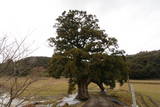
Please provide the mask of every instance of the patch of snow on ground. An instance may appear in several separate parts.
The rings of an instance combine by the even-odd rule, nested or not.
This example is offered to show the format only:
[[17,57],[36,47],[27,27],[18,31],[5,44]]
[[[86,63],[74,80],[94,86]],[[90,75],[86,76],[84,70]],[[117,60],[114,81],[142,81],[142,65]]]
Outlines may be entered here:
[[[10,97],[8,93],[3,93],[5,94],[0,95],[0,106],[3,106],[9,102],[10,98]],[[13,99],[12,104],[12,106],[15,106],[23,101],[23,99]],[[22,105],[26,103],[27,102],[23,102],[23,104]]]
[[68,97],[64,97],[57,106],[62,107],[60,106],[64,106],[67,102],[68,105],[72,105],[75,104],[80,103],[80,101],[76,99],[77,93],[75,94],[69,95]]

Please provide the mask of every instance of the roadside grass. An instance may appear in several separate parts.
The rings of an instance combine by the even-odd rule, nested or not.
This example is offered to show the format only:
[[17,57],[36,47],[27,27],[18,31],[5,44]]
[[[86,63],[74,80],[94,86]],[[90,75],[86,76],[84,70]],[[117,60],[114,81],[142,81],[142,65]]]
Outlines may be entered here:
[[[137,102],[138,103],[140,107],[156,107],[160,105],[160,80],[131,80],[130,83],[133,84],[133,88],[135,89]],[[119,87],[120,90],[124,90],[128,91],[128,85],[127,83],[125,84],[121,87]]]
[[[131,80],[131,85],[132,83],[136,93],[141,94],[145,96],[149,96],[156,100],[156,101],[160,102],[160,80]],[[128,84],[124,84],[121,88],[120,86],[120,89],[125,90],[129,91],[128,90]]]
[[156,85],[150,84],[151,85],[145,84],[141,85],[143,84],[133,84],[133,85],[135,88],[136,92],[140,93],[146,96],[149,96],[156,100],[160,102],[160,85]]
[[[158,107],[155,105],[160,105],[160,80],[131,80],[130,83],[134,85],[133,86],[135,90],[136,94],[137,102],[138,103],[140,107]],[[132,103],[131,98],[131,94],[129,93],[128,84],[129,83],[126,83],[122,86],[120,86],[117,82],[116,87],[114,90],[109,90],[108,93],[110,95],[113,97],[114,97],[119,100],[126,103],[127,105],[131,105]],[[89,88],[89,91],[92,92],[97,92],[95,91],[99,90],[97,86],[95,84],[91,84]],[[106,88],[108,88],[107,86]]]
[[127,92],[129,91],[121,90],[110,90],[109,93],[110,96],[116,99],[129,106],[129,104],[130,106],[132,102],[131,99],[131,95]]

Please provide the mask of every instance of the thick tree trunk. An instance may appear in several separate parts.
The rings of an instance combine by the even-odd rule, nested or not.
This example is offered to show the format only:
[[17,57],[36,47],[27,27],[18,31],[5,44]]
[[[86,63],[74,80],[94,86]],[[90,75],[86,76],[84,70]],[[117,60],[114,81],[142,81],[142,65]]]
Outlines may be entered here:
[[76,98],[80,100],[88,100],[89,96],[88,89],[88,83],[86,81],[82,81],[78,83],[78,94]]

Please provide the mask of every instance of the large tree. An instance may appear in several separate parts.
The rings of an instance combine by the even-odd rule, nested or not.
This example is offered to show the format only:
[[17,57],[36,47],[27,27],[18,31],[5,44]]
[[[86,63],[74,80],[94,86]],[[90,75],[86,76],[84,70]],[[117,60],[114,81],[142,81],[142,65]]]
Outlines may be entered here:
[[72,10],[67,11],[69,12],[64,11],[61,16],[60,15],[57,19],[57,23],[55,24],[57,35],[58,36],[49,38],[49,45],[55,48],[49,68],[50,75],[56,78],[61,78],[59,77],[64,76],[71,79],[77,84],[78,88],[78,93],[77,98],[81,100],[85,100],[89,98],[88,89],[88,87],[89,83],[93,82],[100,86],[104,83],[105,84],[110,86],[113,88],[115,85],[116,80],[122,83],[126,80],[127,74],[126,69],[125,58],[123,54],[125,52],[123,51],[118,50],[117,40],[114,38],[107,35],[104,30],[101,30],[98,24],[98,20],[95,15],[87,14],[88,13],[84,11]]

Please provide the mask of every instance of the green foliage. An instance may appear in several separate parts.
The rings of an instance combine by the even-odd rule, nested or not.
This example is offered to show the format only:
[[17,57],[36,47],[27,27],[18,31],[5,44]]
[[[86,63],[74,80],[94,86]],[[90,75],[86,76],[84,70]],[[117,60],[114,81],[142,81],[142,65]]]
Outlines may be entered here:
[[107,35],[103,29],[102,31],[98,25],[98,20],[95,15],[87,14],[87,12],[83,11],[73,10],[67,11],[69,12],[64,11],[61,16],[60,15],[57,19],[57,23],[54,25],[57,27],[56,32],[57,30],[57,35],[58,36],[49,38],[49,44],[51,47],[55,47],[55,52],[52,57],[49,68],[50,75],[56,78],[61,78],[59,77],[64,76],[68,78],[73,78],[77,83],[82,82],[82,81],[86,83],[91,82],[93,79],[102,83],[104,83],[114,88],[115,82],[117,80],[122,83],[126,80],[127,74],[127,69],[124,56],[123,57],[124,51],[122,51],[118,50],[117,40],[114,38]]
[[90,74],[94,80],[98,80],[100,84],[101,83],[106,83],[104,84],[111,86],[109,87],[114,88],[115,86],[115,80],[119,81],[122,85],[125,81],[127,76],[127,66],[125,62],[123,57],[122,56],[118,56],[102,54],[101,55],[97,54],[99,55],[94,55],[90,66],[91,74]]
[[130,74],[130,78],[135,79],[159,79],[160,77],[160,51],[152,51],[150,52],[141,52],[135,55],[133,55],[127,56],[127,61],[129,65],[130,71],[131,71]]

